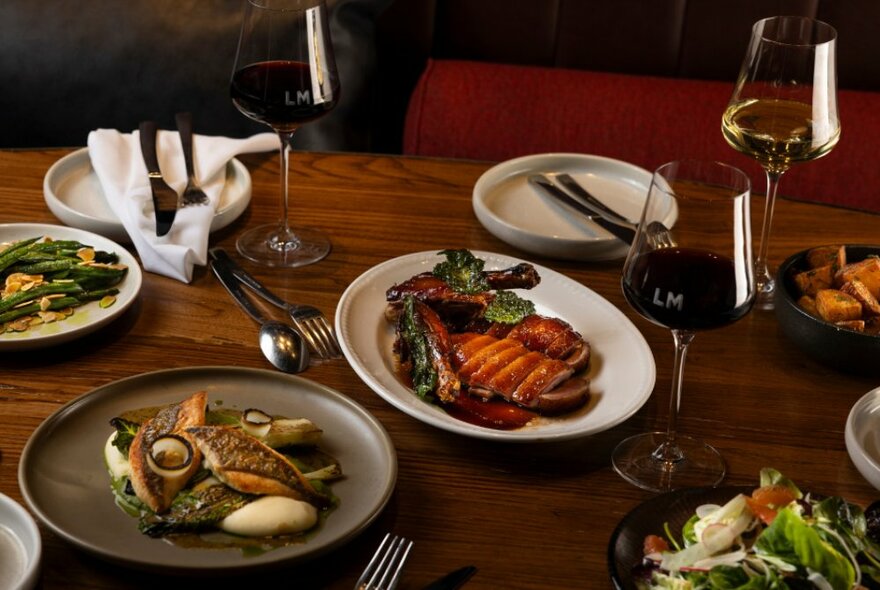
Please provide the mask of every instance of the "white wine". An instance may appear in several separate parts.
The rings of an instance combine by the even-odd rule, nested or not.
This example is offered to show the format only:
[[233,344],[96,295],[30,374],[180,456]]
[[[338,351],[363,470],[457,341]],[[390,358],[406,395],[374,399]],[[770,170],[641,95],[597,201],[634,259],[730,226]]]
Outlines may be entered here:
[[737,150],[754,158],[765,168],[771,171],[782,172],[788,169],[792,163],[816,159],[830,151],[837,144],[840,128],[836,123],[830,128],[818,134],[814,129],[812,108],[810,104],[791,100],[769,99],[750,99],[729,105],[722,118],[722,133],[727,142]]

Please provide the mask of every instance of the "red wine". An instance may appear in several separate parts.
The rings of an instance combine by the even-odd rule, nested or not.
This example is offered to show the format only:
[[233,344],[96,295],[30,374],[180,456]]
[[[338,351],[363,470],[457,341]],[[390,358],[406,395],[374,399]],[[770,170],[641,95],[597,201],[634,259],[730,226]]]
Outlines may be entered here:
[[685,248],[663,248],[640,255],[632,262],[623,278],[623,292],[630,305],[649,320],[672,329],[699,330],[715,328],[734,322],[742,317],[749,311],[753,298],[753,290],[746,288],[744,269],[738,269],[741,275],[738,280],[736,267],[733,260],[708,251]]
[[267,61],[249,65],[235,72],[231,84],[231,94],[233,102],[238,109],[251,118],[267,124],[276,129],[290,130],[325,114],[333,108],[338,100],[339,89],[335,81],[325,80],[325,84],[313,84],[311,69],[307,63],[292,61]]

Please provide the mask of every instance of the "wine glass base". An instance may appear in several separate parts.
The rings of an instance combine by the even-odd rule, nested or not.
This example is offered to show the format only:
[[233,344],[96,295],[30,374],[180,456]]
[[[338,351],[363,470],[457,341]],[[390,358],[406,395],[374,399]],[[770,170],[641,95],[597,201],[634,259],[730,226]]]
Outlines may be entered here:
[[711,446],[700,440],[677,434],[673,451],[665,461],[658,451],[666,442],[666,432],[650,432],[633,436],[622,441],[612,453],[612,465],[615,471],[632,484],[649,491],[661,492],[690,487],[707,487],[719,485],[726,473],[726,465],[719,452]]
[[756,294],[754,306],[755,308],[763,310],[773,310],[775,307],[775,300],[776,282],[772,278],[768,278],[763,281],[756,282]]
[[330,240],[324,232],[310,228],[290,227],[286,231],[277,224],[269,224],[252,228],[241,235],[236,242],[237,249],[242,256],[254,262],[265,266],[294,268],[314,263],[326,257],[331,249]]

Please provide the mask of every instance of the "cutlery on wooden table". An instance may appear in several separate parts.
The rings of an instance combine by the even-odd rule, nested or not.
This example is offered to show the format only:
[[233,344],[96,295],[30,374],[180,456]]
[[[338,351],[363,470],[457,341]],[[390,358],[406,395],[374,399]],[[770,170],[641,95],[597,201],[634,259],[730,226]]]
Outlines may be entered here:
[[320,358],[327,359],[341,358],[341,349],[339,345],[333,328],[323,313],[317,308],[310,305],[289,303],[273,293],[232,259],[224,249],[217,247],[209,250],[211,257],[215,260],[221,260],[229,267],[233,275],[243,284],[270,303],[286,311],[292,320],[294,325],[308,343],[311,348]]
[[445,575],[426,586],[423,590],[456,590],[466,583],[478,570],[475,566],[470,565],[459,568]]
[[193,161],[193,126],[191,113],[187,112],[182,112],[176,114],[176,122],[181,142],[186,170],[187,176],[187,183],[183,192],[180,197],[180,207],[195,205],[209,204],[209,197],[204,193],[196,180]]
[[289,373],[297,373],[306,369],[309,365],[309,351],[301,334],[292,327],[277,321],[267,320],[256,306],[248,298],[230,267],[225,260],[214,258],[211,263],[211,269],[226,290],[246,313],[261,326],[259,338],[260,348],[264,355],[276,368]]
[[139,131],[142,155],[146,166],[150,183],[156,223],[156,235],[160,237],[166,235],[170,230],[176,215],[178,204],[178,193],[164,181],[159,165],[156,147],[157,125],[152,121],[140,122]]
[[586,217],[595,224],[603,228],[626,244],[631,244],[635,236],[635,226],[630,222],[610,219],[601,212],[575,199],[565,191],[542,175],[538,174],[529,175],[528,182],[568,208]]
[[387,533],[355,585],[355,590],[393,590],[398,584],[403,568],[414,542],[401,537]]

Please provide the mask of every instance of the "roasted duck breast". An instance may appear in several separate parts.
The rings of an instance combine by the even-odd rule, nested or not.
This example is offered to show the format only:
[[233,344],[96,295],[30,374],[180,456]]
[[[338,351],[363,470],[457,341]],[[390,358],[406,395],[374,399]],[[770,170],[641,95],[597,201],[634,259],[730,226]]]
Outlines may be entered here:
[[497,396],[544,414],[556,414],[572,410],[584,404],[589,397],[589,380],[582,377],[573,377],[574,369],[563,361],[551,358],[544,353],[530,350],[521,341],[511,338],[498,338],[486,334],[470,333],[452,334],[452,363],[462,383],[470,394],[488,399]]

